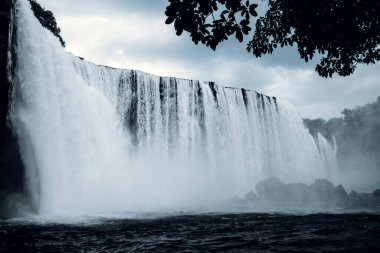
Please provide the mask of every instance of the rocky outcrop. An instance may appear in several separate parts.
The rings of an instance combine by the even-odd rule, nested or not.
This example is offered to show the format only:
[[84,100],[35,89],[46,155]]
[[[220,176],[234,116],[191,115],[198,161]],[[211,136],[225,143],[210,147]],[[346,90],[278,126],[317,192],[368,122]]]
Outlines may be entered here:
[[6,218],[15,214],[14,205],[10,203],[10,196],[21,195],[25,194],[24,186],[25,172],[20,153],[17,140],[11,129],[10,124],[7,118],[10,104],[10,98],[9,94],[12,86],[12,79],[10,76],[12,69],[7,70],[8,58],[9,57],[15,58],[12,55],[8,56],[9,42],[13,39],[9,37],[9,33],[11,13],[11,10],[14,0],[2,0],[0,3],[0,218]]
[[32,10],[37,19],[40,21],[41,25],[53,33],[59,40],[62,46],[65,47],[65,43],[63,39],[60,34],[61,31],[57,24],[56,20],[52,12],[48,10],[46,10],[38,4],[36,0],[29,0],[31,4]]
[[[310,185],[302,183],[296,183],[286,184],[274,177],[272,177],[258,183],[255,188],[259,196],[254,198],[256,203],[258,198],[264,203],[277,207],[291,208],[326,207],[338,205],[343,205],[347,202],[348,194],[342,185],[335,186],[331,182],[325,179],[316,179],[315,182]],[[248,200],[247,197],[244,199]]]
[[255,188],[258,194],[262,199],[267,200],[271,202],[281,202],[286,196],[286,188],[284,183],[277,178],[276,177],[272,177],[270,178],[262,181],[257,184],[256,184]]
[[318,200],[323,201],[329,201],[334,195],[334,188],[335,190],[333,183],[325,179],[316,179],[314,183],[310,185],[311,190],[318,198]]
[[351,198],[355,198],[359,197],[359,194],[355,191],[351,191],[348,196]]
[[[10,94],[12,87],[12,80],[14,68],[17,64],[15,53],[17,49],[15,41],[16,35],[16,30],[11,23],[12,11],[16,0],[1,0],[0,3],[0,218],[7,218],[16,215],[16,209],[21,205],[30,205],[27,202],[27,193],[25,185],[25,171],[20,152],[18,142],[15,135],[12,130],[8,117],[11,100]],[[63,47],[65,43],[60,35],[60,31],[52,12],[44,9],[34,0],[29,0],[33,11],[36,17],[42,25],[54,34],[60,41]],[[14,35],[10,38],[10,34]],[[8,64],[10,62],[13,64]]]
[[309,185],[302,183],[294,183],[286,184],[274,176],[255,184],[256,194],[253,190],[249,192],[242,198],[235,197],[228,202],[238,210],[244,210],[264,212],[271,210],[279,210],[283,211],[288,210],[328,210],[337,208],[340,210],[343,208],[347,210],[357,210],[361,211],[365,210],[378,212],[380,205],[380,188],[370,193],[359,193],[352,191],[348,194],[343,185],[334,186],[331,182],[325,179],[316,179],[313,183]]
[[334,196],[338,199],[347,199],[348,197],[348,195],[346,191],[342,185],[337,185],[339,186],[335,187],[334,192]]

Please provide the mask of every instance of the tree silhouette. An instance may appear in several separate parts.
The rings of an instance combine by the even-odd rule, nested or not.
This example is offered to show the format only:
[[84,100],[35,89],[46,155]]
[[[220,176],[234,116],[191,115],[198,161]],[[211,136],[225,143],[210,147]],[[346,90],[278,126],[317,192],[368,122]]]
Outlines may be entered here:
[[[358,64],[372,64],[380,59],[380,1],[370,0],[269,0],[260,2],[268,5],[265,15],[257,18],[254,27],[253,35],[247,45],[247,51],[258,57],[273,52],[277,47],[296,46],[301,58],[307,62],[316,56],[321,58],[316,67],[319,76],[330,77],[335,73],[341,76],[347,76],[353,73]],[[182,35],[183,31],[189,32],[193,42],[197,44],[201,42],[215,50],[219,44],[234,35],[241,43],[251,30],[251,17],[257,17],[256,9],[258,5],[252,1],[234,0],[170,0],[165,13],[167,17],[166,24],[174,23],[174,27],[178,35]]]

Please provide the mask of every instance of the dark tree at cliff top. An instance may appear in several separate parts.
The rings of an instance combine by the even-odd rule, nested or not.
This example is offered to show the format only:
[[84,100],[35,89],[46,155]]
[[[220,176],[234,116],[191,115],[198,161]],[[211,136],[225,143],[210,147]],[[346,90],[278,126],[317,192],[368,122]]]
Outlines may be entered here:
[[[342,76],[347,76],[353,73],[358,64],[372,64],[380,59],[380,1],[374,0],[271,0],[265,1],[227,0],[170,0],[165,13],[167,17],[166,24],[173,23],[178,36],[184,31],[189,32],[194,43],[202,43],[214,50],[222,42],[234,35],[241,43],[246,35],[251,37],[247,45],[247,51],[257,57],[273,52],[277,47],[296,46],[301,58],[307,62],[317,56],[321,58],[316,67],[318,74],[324,77],[331,77],[335,73]],[[259,18],[256,11],[258,4],[269,5],[264,16]]]

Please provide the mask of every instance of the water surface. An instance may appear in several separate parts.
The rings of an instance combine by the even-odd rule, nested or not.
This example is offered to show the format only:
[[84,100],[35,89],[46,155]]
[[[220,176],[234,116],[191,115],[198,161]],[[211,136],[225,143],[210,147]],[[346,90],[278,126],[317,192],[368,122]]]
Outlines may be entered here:
[[0,223],[0,251],[23,252],[139,252],[143,251],[158,252],[191,252],[195,251],[210,252],[234,251],[245,252],[380,252],[380,213],[319,214],[295,215],[276,213],[272,214],[256,213],[232,214],[209,213],[200,215],[192,214],[171,216],[136,218],[132,219],[116,218],[109,219],[105,218],[93,219],[83,222],[67,223],[61,223],[29,221],[4,221]]

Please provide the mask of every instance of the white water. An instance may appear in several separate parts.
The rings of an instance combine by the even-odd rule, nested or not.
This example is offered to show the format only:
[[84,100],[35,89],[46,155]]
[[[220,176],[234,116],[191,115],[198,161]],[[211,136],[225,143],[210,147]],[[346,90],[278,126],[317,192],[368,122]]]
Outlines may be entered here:
[[27,168],[29,188],[40,214],[82,213],[171,210],[193,210],[209,208],[229,197],[243,195],[254,188],[257,182],[271,176],[275,176],[286,182],[310,182],[316,178],[332,178],[337,169],[334,148],[320,135],[316,143],[304,127],[301,118],[292,107],[285,102],[260,95],[255,92],[231,89],[196,81],[154,76],[143,72],[108,68],[83,61],[65,52],[55,37],[42,27],[32,13],[28,1],[19,0],[17,6],[17,66],[11,114],[11,119],[19,140],[24,162]]

